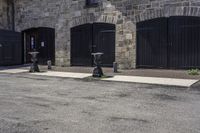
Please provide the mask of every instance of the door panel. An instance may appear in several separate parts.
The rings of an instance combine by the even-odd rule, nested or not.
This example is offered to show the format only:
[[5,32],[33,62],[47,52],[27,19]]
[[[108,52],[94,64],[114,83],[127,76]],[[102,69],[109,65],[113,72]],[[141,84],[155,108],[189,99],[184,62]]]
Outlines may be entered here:
[[1,40],[0,45],[0,65],[4,64],[3,63],[3,42]]
[[103,57],[102,58],[102,65],[105,66],[112,66],[114,61],[115,61],[115,25],[111,24],[99,23],[94,23],[93,26],[93,37],[94,43],[95,49],[94,47],[94,52],[100,52],[104,53]]
[[55,64],[55,30],[51,28],[45,28],[41,27],[39,28],[34,28],[24,31],[25,36],[26,40],[25,39],[26,49],[26,63],[30,63],[31,61],[31,57],[29,53],[35,50],[39,52],[38,56],[38,60],[39,64],[47,64],[47,60],[51,60],[53,65]]
[[15,46],[11,43],[5,43],[4,48],[3,46],[3,51],[4,55],[3,53],[4,57],[4,62],[11,62],[13,59]]
[[56,63],[54,63],[55,61],[55,43],[54,45],[55,39],[55,33],[54,29],[48,28],[40,28],[38,29],[39,35],[39,41],[37,47],[39,54],[40,52],[39,57],[40,57],[39,59],[39,63],[42,64],[46,63],[48,61],[46,60],[51,60],[53,65]]
[[165,18],[157,18],[159,19],[154,19],[138,23],[137,26],[137,67],[159,68],[166,68],[167,66],[167,51],[168,47],[167,42],[167,19]]
[[160,18],[138,23],[137,26],[137,67],[146,67],[159,68],[157,67],[166,68],[181,69],[196,68],[200,68],[200,17],[178,16],[166,18]]
[[92,66],[93,64],[93,59],[91,55],[91,53],[97,52],[101,52],[104,53],[102,61],[103,61],[102,64],[104,66],[112,66],[112,65],[115,60],[115,25],[102,23],[95,23],[93,24],[87,24],[75,27],[71,29],[71,65],[80,66]]
[[71,29],[71,65],[78,66],[91,66],[92,59],[91,57],[91,53],[93,49],[92,46],[92,25],[90,24],[85,24]]
[[26,63],[31,63],[31,55],[28,53],[33,51],[36,50],[37,52],[36,46],[38,38],[38,34],[37,29],[29,29],[31,30],[27,30],[26,33],[26,44],[25,42],[26,46]]
[[5,30],[0,30],[0,57],[1,55],[0,60],[0,65],[15,65],[22,64],[22,52],[21,37],[21,33]]
[[198,17],[170,17],[169,20],[169,35],[171,44],[170,47],[169,54],[170,58],[170,62],[169,63],[171,68],[200,68],[200,38],[200,18]]

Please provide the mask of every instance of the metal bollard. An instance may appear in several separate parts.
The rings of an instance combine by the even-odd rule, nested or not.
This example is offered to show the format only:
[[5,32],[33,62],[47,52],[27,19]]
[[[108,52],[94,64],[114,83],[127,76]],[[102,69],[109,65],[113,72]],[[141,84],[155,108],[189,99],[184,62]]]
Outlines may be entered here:
[[51,70],[52,68],[52,64],[51,60],[48,60],[47,63],[48,69]]
[[37,55],[40,53],[36,51],[34,52],[29,52],[29,53],[31,56],[31,60],[32,62],[29,72],[33,73],[36,72],[40,72],[38,65],[38,62]]
[[104,76],[103,71],[101,67],[102,59],[101,57],[103,56],[103,53],[97,52],[99,53],[92,53],[92,54],[94,57],[94,63],[96,67],[94,68],[93,73],[93,77],[99,77],[99,78],[103,76],[103,74]]
[[116,73],[118,72],[118,66],[117,62],[113,62],[113,72]]

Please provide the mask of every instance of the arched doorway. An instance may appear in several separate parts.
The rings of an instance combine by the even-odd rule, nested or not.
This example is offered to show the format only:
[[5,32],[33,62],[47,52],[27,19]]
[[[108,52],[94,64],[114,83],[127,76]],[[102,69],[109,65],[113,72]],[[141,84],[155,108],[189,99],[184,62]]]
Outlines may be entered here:
[[164,18],[158,18],[137,23],[137,68],[164,68],[181,69],[196,68],[200,68],[200,17],[180,16],[173,16],[168,18],[162,17]]
[[115,26],[114,24],[100,23],[95,23],[91,24],[86,24],[78,26],[71,28],[71,65],[74,66],[92,66],[93,64],[91,53],[97,52],[101,52],[104,53],[102,61],[103,66],[112,66],[112,65],[115,60]]
[[29,63],[31,62],[31,58],[29,54],[29,52],[33,51],[35,50],[39,52],[38,59],[39,64],[47,64],[47,60],[51,60],[53,65],[54,63],[55,65],[55,30],[51,28],[41,27],[37,28],[33,28],[26,30],[22,32],[23,34],[24,39],[23,43],[24,49],[24,63]]

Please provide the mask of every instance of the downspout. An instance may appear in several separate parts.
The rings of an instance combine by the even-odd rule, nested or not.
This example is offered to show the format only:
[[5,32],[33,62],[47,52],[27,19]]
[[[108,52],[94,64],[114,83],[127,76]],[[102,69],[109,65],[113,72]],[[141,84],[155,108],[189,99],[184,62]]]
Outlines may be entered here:
[[15,31],[15,5],[14,0],[7,0],[7,29]]
[[11,12],[12,16],[11,14],[12,18],[12,30],[15,31],[15,0],[11,0],[11,9],[12,7],[11,11],[12,10]]

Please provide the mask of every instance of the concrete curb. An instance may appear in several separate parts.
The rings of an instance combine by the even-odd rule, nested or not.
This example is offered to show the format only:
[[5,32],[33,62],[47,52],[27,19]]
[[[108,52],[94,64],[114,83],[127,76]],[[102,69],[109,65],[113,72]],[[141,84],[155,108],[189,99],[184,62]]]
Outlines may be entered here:
[[162,85],[171,86],[186,87],[190,87],[194,84],[198,82],[200,80],[184,79],[168,78],[163,78],[153,77],[149,77],[133,76],[123,76],[117,75],[112,78],[102,79],[100,80],[107,81],[111,81],[122,82],[139,83],[147,84]]
[[[200,87],[200,82],[199,80],[191,79],[185,79],[169,78],[151,77],[134,76],[116,75],[115,76],[106,78],[100,78],[96,80],[103,81],[121,82],[134,83],[147,84],[156,85],[173,86],[182,87],[195,88]],[[27,73],[29,74],[39,76],[45,76],[54,77],[67,78],[84,79],[92,76],[92,74],[86,73],[82,73],[66,72],[48,71],[47,72],[35,73]],[[1,70],[0,73],[16,74],[21,73],[25,73],[29,71],[25,69],[8,69],[6,70]]]

